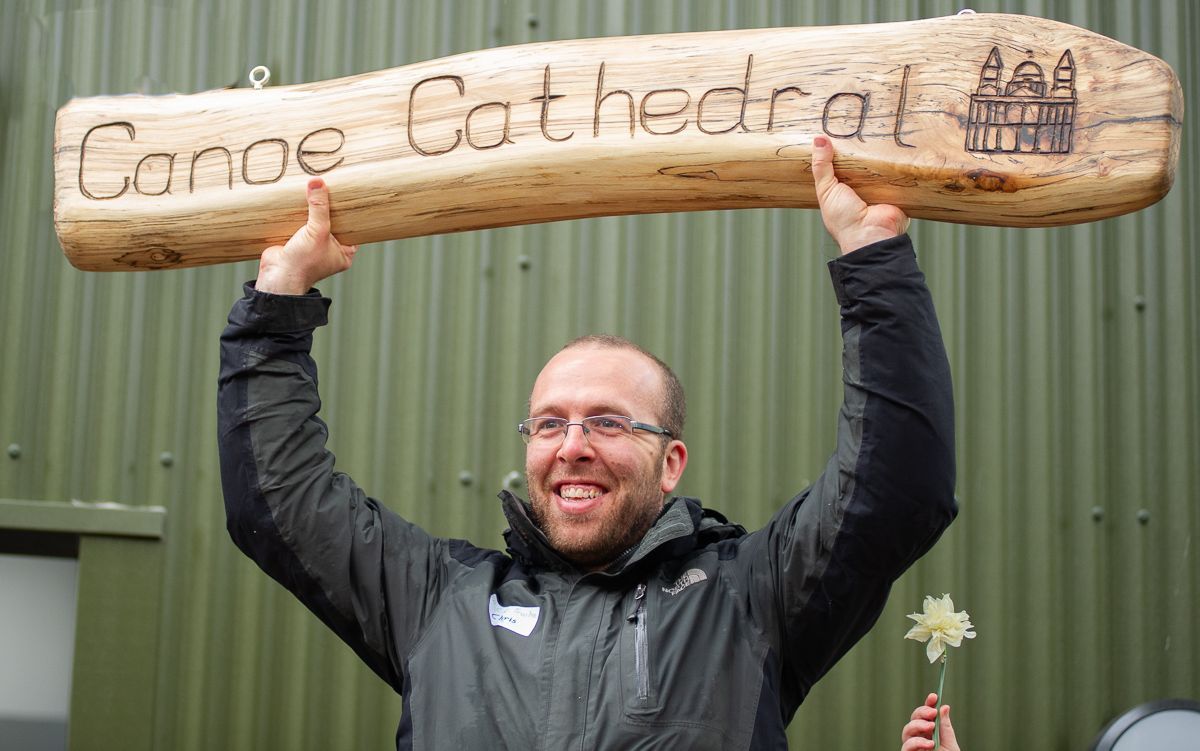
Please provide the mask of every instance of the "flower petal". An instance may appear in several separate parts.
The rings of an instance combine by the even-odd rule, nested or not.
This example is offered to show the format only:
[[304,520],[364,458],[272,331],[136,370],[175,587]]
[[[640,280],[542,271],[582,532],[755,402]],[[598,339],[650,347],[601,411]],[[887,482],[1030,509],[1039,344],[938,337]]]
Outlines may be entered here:
[[942,644],[940,639],[935,636],[928,641],[926,645],[926,651],[927,657],[930,663],[935,663],[944,651],[944,647]]

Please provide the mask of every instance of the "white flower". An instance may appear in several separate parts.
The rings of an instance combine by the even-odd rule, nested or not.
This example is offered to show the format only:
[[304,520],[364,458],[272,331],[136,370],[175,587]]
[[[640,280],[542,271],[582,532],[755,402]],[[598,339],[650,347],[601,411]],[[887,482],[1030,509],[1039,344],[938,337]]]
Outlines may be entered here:
[[946,646],[960,647],[963,638],[972,638],[976,636],[966,611],[954,612],[954,605],[949,595],[945,594],[940,598],[926,596],[923,605],[924,612],[907,615],[916,622],[904,638],[926,642],[926,654],[931,664],[943,654]]

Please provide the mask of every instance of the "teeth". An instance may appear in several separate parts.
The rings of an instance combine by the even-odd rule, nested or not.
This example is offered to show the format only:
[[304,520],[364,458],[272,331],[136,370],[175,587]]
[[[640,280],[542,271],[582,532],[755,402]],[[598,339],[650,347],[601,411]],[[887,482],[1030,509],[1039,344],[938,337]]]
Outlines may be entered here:
[[592,487],[564,486],[560,491],[560,495],[566,499],[590,499],[602,495],[602,491],[598,488]]

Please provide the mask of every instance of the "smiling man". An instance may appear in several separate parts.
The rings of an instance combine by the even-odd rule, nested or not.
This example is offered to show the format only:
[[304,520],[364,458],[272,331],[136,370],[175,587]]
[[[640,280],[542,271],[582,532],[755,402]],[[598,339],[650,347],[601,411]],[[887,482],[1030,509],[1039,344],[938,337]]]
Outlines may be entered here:
[[[673,372],[654,356],[615,336],[588,336],[571,343],[547,363],[535,383],[530,401],[530,418],[518,427],[527,442],[526,469],[533,519],[555,550],[582,568],[607,567],[641,540],[661,511],[665,495],[673,490],[686,467],[687,449],[681,440],[684,412],[682,388]],[[636,421],[632,416],[650,415],[664,427]]]
[[844,254],[829,265],[842,316],[845,397],[833,457],[815,484],[784,505],[762,529],[750,533],[694,499],[672,496],[687,464],[683,389],[669,367],[632,343],[614,336],[587,336],[568,344],[547,363],[533,384],[527,420],[521,421],[530,503],[503,492],[506,551],[431,536],[377,502],[334,466],[319,408],[311,341],[330,304],[311,285],[350,266],[356,251],[329,234],[329,196],[320,179],[309,183],[309,221],[286,245],[264,250],[257,279],[234,306],[223,338],[218,400],[220,453],[229,532],[237,545],[312,610],[405,699],[396,747],[427,749],[786,749],[785,727],[812,686],[873,625],[896,578],[933,544],[955,515],[953,415],[949,370],[933,306],[906,234],[907,217],[893,206],[869,206],[835,177],[829,140],[818,136],[813,145],[813,170],[823,220]]

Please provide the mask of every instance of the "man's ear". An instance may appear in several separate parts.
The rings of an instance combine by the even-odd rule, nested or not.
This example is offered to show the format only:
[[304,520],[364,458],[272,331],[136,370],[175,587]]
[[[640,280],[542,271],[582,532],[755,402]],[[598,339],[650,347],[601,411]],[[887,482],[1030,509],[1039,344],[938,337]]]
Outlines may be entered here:
[[663,456],[661,489],[664,494],[671,493],[679,482],[687,463],[688,454],[686,446],[681,440],[671,440],[666,449]]

